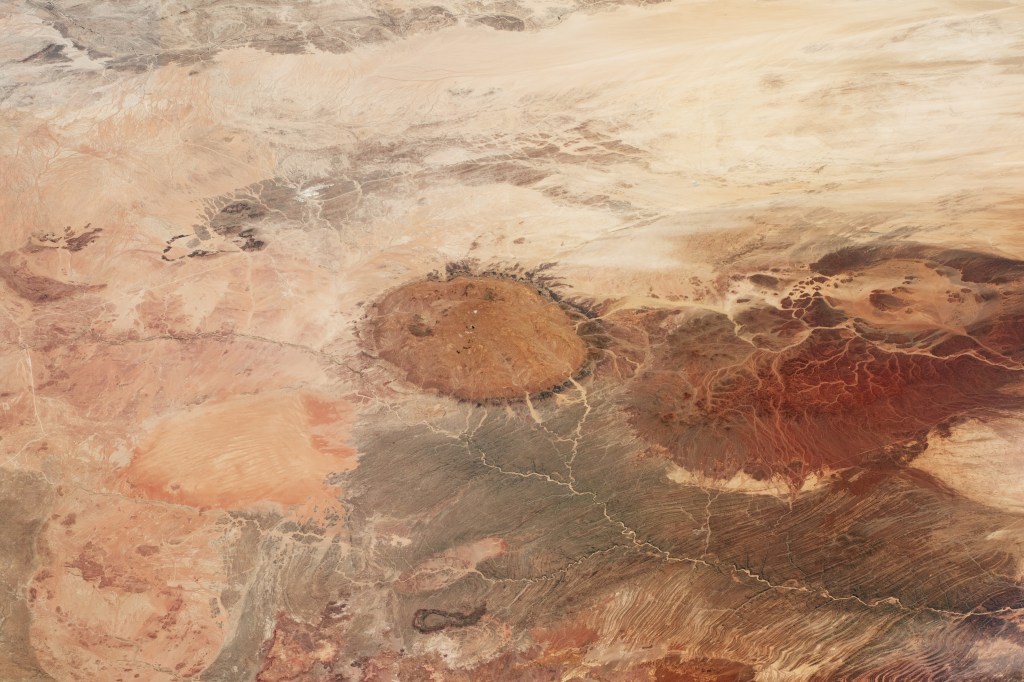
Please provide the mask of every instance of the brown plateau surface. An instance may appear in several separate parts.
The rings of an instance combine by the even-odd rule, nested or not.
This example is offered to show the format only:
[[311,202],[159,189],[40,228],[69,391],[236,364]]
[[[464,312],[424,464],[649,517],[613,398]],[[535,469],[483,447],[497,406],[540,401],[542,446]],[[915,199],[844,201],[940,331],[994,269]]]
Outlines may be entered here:
[[577,374],[587,356],[587,349],[565,309],[533,287],[520,281],[478,276],[458,276],[446,281],[421,281],[399,287],[374,304],[369,325],[369,337],[375,352],[405,372],[406,379],[415,385],[467,400],[516,399],[561,385]]

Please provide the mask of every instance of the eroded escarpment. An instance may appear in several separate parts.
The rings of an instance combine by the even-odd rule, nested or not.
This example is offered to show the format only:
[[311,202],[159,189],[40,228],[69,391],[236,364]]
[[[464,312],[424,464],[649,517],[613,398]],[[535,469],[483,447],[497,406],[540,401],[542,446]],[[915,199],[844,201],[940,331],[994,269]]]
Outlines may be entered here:
[[[987,254],[893,247],[854,254],[840,253],[824,257],[779,297],[744,298],[726,312],[694,308],[634,311],[632,323],[643,332],[647,344],[646,360],[628,384],[624,405],[636,430],[686,469],[725,480],[741,472],[759,480],[782,479],[798,489],[807,477],[852,466],[891,470],[907,463],[927,447],[927,434],[958,419],[991,415],[1023,407],[1017,388],[1024,377],[1020,360],[1024,308],[1018,263]],[[773,289],[776,283],[757,276],[749,278],[755,286]]]
[[365,335],[368,346],[380,357],[401,369],[408,381],[424,389],[430,389],[464,400],[518,399],[562,385],[580,372],[588,356],[587,344],[576,331],[582,317],[526,281],[497,277],[460,274],[445,281],[425,280],[408,284],[391,291],[372,306]]

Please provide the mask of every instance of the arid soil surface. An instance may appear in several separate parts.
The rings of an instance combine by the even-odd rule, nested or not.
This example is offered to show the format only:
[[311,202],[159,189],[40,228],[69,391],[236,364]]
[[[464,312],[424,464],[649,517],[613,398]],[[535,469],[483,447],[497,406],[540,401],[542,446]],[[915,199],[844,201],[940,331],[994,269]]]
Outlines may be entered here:
[[1024,6],[999,0],[718,2],[379,0],[41,2],[9,0],[0,14],[0,682],[714,682],[951,681],[1024,680],[1024,33]]

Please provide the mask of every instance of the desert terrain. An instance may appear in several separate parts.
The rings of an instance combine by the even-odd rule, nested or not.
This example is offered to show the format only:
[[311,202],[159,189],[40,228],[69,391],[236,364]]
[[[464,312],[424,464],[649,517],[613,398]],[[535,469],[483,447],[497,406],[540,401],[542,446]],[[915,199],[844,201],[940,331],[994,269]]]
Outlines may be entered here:
[[522,682],[826,682],[842,680],[1024,680],[1024,29],[1024,6],[1000,0],[687,1],[249,0],[7,1],[0,10],[0,682]]

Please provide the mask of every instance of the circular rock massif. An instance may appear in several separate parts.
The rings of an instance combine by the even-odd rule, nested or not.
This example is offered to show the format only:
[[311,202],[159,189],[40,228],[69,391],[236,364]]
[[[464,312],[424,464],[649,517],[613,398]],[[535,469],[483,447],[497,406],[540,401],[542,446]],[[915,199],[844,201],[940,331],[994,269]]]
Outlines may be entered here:
[[585,342],[576,334],[575,323],[562,307],[522,281],[473,276],[461,276],[445,281],[422,281],[404,285],[381,298],[371,310],[368,339],[379,356],[402,369],[411,383],[465,400],[516,399],[560,385],[579,371],[588,355]]

